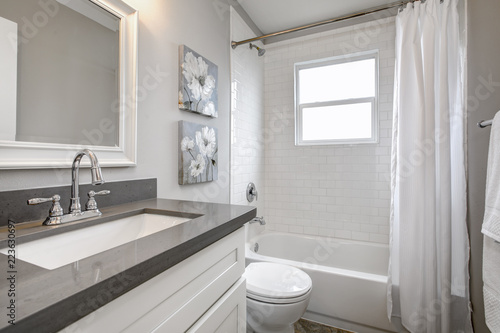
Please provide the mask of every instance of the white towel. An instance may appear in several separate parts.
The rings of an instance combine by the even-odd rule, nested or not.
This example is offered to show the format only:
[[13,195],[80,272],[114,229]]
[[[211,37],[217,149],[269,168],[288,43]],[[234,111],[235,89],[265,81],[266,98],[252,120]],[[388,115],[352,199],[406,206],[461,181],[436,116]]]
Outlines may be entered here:
[[492,238],[500,243],[500,110],[494,117],[491,130],[489,147],[487,173],[485,205],[485,211],[482,229],[482,233],[487,236]]
[[496,333],[500,333],[500,242],[500,211],[500,110],[495,116],[492,123],[488,156],[485,204],[485,211],[482,229],[484,235],[483,260],[483,287],[485,311],[486,323],[491,332]]
[[484,285],[483,287],[486,323],[491,332],[496,333],[500,333],[500,244],[499,244],[489,237],[485,236],[484,238],[483,259],[483,279]]

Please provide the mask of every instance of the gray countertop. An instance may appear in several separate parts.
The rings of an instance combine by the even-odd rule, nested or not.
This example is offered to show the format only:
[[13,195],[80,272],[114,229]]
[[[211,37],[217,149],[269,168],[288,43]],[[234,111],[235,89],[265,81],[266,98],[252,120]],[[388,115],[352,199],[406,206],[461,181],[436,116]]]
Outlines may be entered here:
[[[6,255],[0,254],[1,259],[0,300],[4,300],[0,307],[0,332],[55,332],[76,321],[162,272],[232,232],[257,215],[254,207],[160,199],[151,199],[102,209],[103,216],[57,226],[41,226],[41,222],[16,224],[15,235],[16,246],[26,242],[141,213],[166,213],[193,218],[187,222],[136,240],[53,270],[50,270],[16,259],[14,273],[10,274]],[[10,299],[15,299],[15,325],[9,325],[8,308]],[[0,249],[7,247],[7,228],[0,228]],[[13,285],[6,279],[14,274]],[[14,289],[15,297],[7,296]]]

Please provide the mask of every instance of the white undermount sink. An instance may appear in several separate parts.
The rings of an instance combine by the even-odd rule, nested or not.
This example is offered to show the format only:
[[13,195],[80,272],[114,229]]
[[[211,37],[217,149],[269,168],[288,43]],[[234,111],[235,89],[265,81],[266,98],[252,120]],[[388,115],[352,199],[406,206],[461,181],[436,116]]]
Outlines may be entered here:
[[[79,229],[17,245],[16,248],[16,255],[17,259],[51,270],[74,262],[127,243],[183,223],[192,219],[167,215],[144,213],[100,224]],[[7,254],[7,249],[1,249],[0,253]]]

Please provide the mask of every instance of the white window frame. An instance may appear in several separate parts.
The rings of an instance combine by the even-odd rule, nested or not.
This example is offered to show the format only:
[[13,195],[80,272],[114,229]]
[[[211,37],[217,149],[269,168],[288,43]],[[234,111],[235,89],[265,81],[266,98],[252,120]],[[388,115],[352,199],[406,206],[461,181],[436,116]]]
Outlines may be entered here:
[[[379,143],[379,116],[378,111],[379,89],[379,53],[377,49],[369,51],[346,55],[332,57],[309,61],[294,63],[294,81],[295,121],[295,146],[322,145],[369,144]],[[300,83],[299,70],[320,67],[358,61],[368,59],[375,59],[375,97],[369,97],[327,101],[311,103],[304,103],[300,104],[299,98],[300,94]],[[303,109],[308,108],[365,103],[372,102],[372,136],[368,138],[341,139],[317,140],[303,140]]]

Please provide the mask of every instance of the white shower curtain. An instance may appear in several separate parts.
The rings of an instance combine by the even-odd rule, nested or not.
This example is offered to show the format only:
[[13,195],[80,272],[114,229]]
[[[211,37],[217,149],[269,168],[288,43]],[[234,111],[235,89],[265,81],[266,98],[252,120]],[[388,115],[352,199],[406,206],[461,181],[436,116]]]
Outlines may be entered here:
[[392,161],[391,172],[392,201],[391,210],[391,255],[389,271],[388,302],[389,317],[400,317],[404,327],[411,332],[472,332],[469,305],[469,282],[468,269],[469,249],[466,222],[465,141],[464,135],[465,117],[463,102],[462,62],[463,58],[459,40],[459,20],[456,0],[428,0],[424,3],[418,2],[407,5],[396,17],[396,59]]

